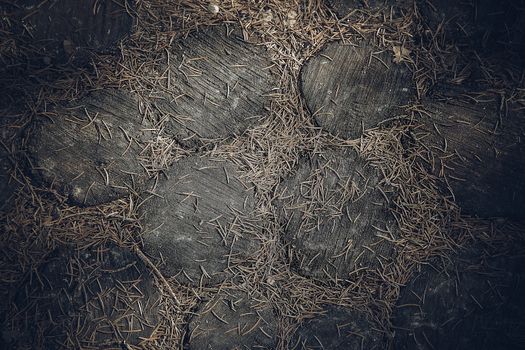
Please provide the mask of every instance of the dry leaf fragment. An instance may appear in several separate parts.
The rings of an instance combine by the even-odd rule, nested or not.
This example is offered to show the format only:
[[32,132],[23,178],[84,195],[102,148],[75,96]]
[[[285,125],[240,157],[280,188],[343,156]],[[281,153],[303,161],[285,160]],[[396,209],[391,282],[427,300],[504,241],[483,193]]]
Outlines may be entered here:
[[393,62],[398,63],[400,63],[406,61],[410,61],[410,58],[411,50],[408,49],[402,46],[393,46],[394,58]]

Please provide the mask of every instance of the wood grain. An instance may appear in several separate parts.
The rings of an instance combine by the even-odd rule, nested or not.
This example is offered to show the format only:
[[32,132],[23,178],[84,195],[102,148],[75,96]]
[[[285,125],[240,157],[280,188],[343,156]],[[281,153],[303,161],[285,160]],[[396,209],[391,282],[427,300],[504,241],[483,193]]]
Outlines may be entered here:
[[200,30],[177,42],[172,46],[169,66],[171,83],[168,89],[169,94],[163,94],[156,107],[165,115],[170,116],[165,130],[183,144],[191,144],[201,138],[215,139],[240,134],[250,127],[257,124],[267,113],[269,102],[269,95],[275,83],[270,71],[271,62],[263,48],[243,41],[236,31],[227,33],[226,29],[213,27]]
[[426,111],[423,119],[426,124],[418,137],[435,153],[432,166],[434,173],[447,176],[447,178],[457,203],[465,214],[486,217],[500,216],[521,219],[525,216],[525,164],[523,156],[525,152],[525,126],[523,115],[519,112],[500,117],[500,113],[494,104],[477,104],[455,99],[448,99],[441,101],[429,100],[422,103]]
[[269,306],[257,306],[258,302],[245,293],[240,292],[226,291],[216,296],[208,302],[200,305],[196,313],[189,323],[189,348],[193,350],[220,349],[275,349],[277,344],[277,319],[272,310]]
[[248,254],[256,245],[245,232],[243,237],[240,216],[251,214],[254,204],[254,190],[246,188],[236,177],[237,168],[232,163],[215,161],[197,156],[192,156],[178,162],[168,174],[170,179],[161,183],[156,190],[157,195],[150,197],[141,208],[144,218],[144,252],[157,258],[161,256],[165,263],[160,270],[168,276],[176,276],[181,282],[195,285],[220,283],[224,278],[224,271],[229,265],[229,254]]
[[378,173],[370,167],[352,151],[327,151],[320,155],[315,155],[311,159],[303,158],[294,175],[284,180],[279,189],[280,199],[279,207],[280,221],[284,229],[285,243],[290,244],[294,262],[294,268],[301,274],[327,281],[343,281],[354,269],[380,267],[379,258],[383,262],[394,255],[394,245],[376,236],[379,234],[387,236],[391,234],[379,231],[390,231],[392,235],[396,235],[396,229],[385,199],[377,187],[379,179]]
[[78,51],[89,49],[99,50],[114,47],[116,43],[131,31],[133,20],[127,11],[132,7],[133,1],[125,0],[98,0],[68,1],[52,0],[48,1],[32,0],[22,0],[17,3],[13,10],[21,24],[18,34],[30,41],[33,46],[40,49],[42,53],[51,58],[67,57]]
[[335,42],[328,44],[321,52],[307,61],[302,70],[300,81],[303,94],[308,107],[318,125],[334,135],[349,139],[359,138],[363,130],[375,126],[379,123],[396,115],[397,106],[407,104],[414,95],[411,73],[405,65],[393,63],[393,54],[389,52],[380,52],[372,47],[364,45],[356,47]]
[[342,307],[326,306],[322,315],[306,320],[297,330],[292,337],[289,349],[296,350],[321,349],[365,349],[376,350],[388,348],[384,335],[374,327],[373,323],[368,320],[365,315],[357,311]]
[[147,138],[148,131],[144,130],[151,127],[139,114],[137,100],[130,94],[115,90],[97,90],[79,101],[71,102],[68,106],[56,108],[51,120],[43,120],[36,125],[28,146],[31,159],[33,176],[47,185],[51,185],[68,197],[72,203],[79,205],[95,205],[116,199],[129,193],[129,188],[142,188],[147,177],[137,158],[142,149],[140,142]]
[[502,255],[499,251],[495,257],[487,257],[484,250],[479,246],[454,257],[444,268],[427,265],[418,272],[407,286],[402,288],[399,299],[393,313],[393,323],[395,332],[394,343],[395,349],[488,349],[499,349],[520,348],[524,346],[523,338],[525,323],[522,316],[524,287],[521,281],[524,275],[522,254],[510,257]]

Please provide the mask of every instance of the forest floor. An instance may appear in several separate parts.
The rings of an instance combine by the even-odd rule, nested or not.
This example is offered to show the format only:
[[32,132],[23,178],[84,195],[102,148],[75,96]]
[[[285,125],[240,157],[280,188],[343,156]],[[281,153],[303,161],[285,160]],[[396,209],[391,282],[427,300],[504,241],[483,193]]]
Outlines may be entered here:
[[[483,215],[467,212],[455,198],[454,170],[447,162],[455,152],[440,153],[417,132],[424,129],[424,104],[442,92],[457,91],[466,102],[498,105],[495,125],[510,114],[522,128],[525,95],[523,66],[515,47],[502,41],[497,25],[485,30],[461,17],[423,1],[357,3],[332,1],[219,1],[217,10],[207,1],[177,1],[147,0],[125,9],[135,21],[130,34],[118,42],[118,50],[86,54],[66,52],[69,62],[52,62],[26,41],[13,35],[15,24],[3,21],[0,49],[3,64],[0,84],[2,176],[0,253],[1,342],[10,348],[208,349],[259,348],[409,348],[470,348],[474,343],[483,348],[517,348],[524,345],[525,320],[521,314],[525,239],[520,207],[502,214],[494,197],[481,196]],[[376,57],[386,57],[409,73],[412,98],[378,123],[358,129],[358,137],[344,137],[323,126],[306,100],[304,67],[330,43],[369,48]],[[218,107],[215,85],[202,85],[204,102],[200,111],[189,102],[186,113],[209,113],[216,129],[206,130],[208,119],[194,121],[171,108],[184,108],[184,75],[205,76],[211,72],[190,66],[200,57],[180,57],[180,50],[197,55],[223,40],[251,57],[210,51],[226,100],[238,93],[241,107],[257,116],[248,121]],[[203,220],[212,226],[217,246],[189,243],[190,258],[199,257],[201,264],[180,271],[167,265],[192,265],[162,236],[198,227]],[[328,236],[330,227],[347,242],[313,239],[335,257],[344,257],[344,266],[318,263],[316,272],[302,266],[318,258],[296,234],[305,231]],[[132,174],[125,186],[109,186],[110,176],[104,167],[94,168],[103,152],[112,152]],[[45,150],[71,141],[76,150],[53,163],[53,176],[46,175]],[[219,73],[233,64],[230,59],[261,69],[239,74],[239,87]],[[86,113],[74,127],[64,126],[79,101],[86,101]],[[85,131],[94,124],[117,136],[101,149],[99,134]],[[357,227],[357,236],[344,236],[355,227],[342,220],[349,210],[348,219],[363,212],[364,226]],[[96,123],[97,113],[125,116],[123,121]],[[44,137],[39,125],[59,125],[52,137]],[[184,74],[174,75],[173,61],[189,67]],[[226,261],[224,266],[205,262],[208,257]],[[135,113],[138,117],[127,130],[126,117]],[[377,211],[373,205],[379,200],[386,211]],[[300,221],[288,214],[299,208]],[[229,41],[228,35],[236,35],[244,42]],[[446,19],[428,14],[432,8]],[[386,227],[373,226],[378,217]],[[234,326],[245,316],[246,325]],[[365,196],[368,186],[377,192]],[[234,254],[234,243],[242,248]]]

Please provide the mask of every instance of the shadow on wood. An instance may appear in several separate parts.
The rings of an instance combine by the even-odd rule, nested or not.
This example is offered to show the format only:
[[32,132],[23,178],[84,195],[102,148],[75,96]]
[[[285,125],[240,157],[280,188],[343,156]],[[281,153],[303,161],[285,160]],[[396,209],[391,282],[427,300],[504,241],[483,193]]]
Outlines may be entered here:
[[509,254],[501,254],[501,251],[488,254],[487,247],[478,245],[460,253],[443,269],[425,266],[406,287],[402,288],[400,297],[393,313],[393,321],[395,333],[394,342],[394,349],[516,349],[525,347],[525,320],[523,316],[524,292],[523,280],[525,271],[523,250]]
[[367,349],[374,350],[385,349],[387,345],[385,334],[376,329],[366,316],[360,312],[340,307],[327,306],[322,315],[313,318],[305,321],[297,330],[292,337],[289,348],[295,350],[326,349],[326,350],[347,349]]
[[88,50],[116,49],[117,42],[125,36],[130,33],[133,19],[129,13],[134,4],[132,0],[95,0],[69,1],[51,0],[47,1],[31,0],[22,0],[8,6],[4,4],[4,10],[9,18],[16,19],[11,25],[15,27],[14,32],[17,36],[16,40],[23,40],[28,42],[35,51],[34,55],[41,56],[50,62],[52,60],[63,61],[74,55],[82,56]]
[[139,114],[138,101],[130,94],[114,90],[97,90],[79,101],[71,103],[67,106],[57,108],[54,112],[48,114],[49,118],[38,122],[33,133],[31,133],[28,147],[32,174],[47,185],[56,187],[61,193],[69,197],[72,203],[78,205],[94,205],[114,200],[129,193],[129,189],[142,187],[148,177],[139,162],[138,157],[142,149],[141,143],[149,132],[144,130],[152,127]]
[[0,212],[9,209],[13,203],[13,197],[16,190],[19,186],[17,182],[12,178],[13,165],[9,157],[8,153],[0,142]]
[[456,201],[463,213],[483,217],[501,216],[522,220],[525,214],[525,163],[523,157],[525,153],[525,120],[518,111],[502,117],[494,104],[471,103],[453,99],[441,101],[425,101],[423,105],[422,120],[425,124],[417,137],[436,155],[432,166],[436,174],[445,175],[452,190]]
[[9,313],[5,317],[0,340],[4,342],[5,348],[20,348],[59,349],[80,347],[85,348],[117,348],[125,344],[136,346],[141,343],[142,339],[150,336],[159,320],[158,300],[160,296],[153,282],[153,277],[135,256],[128,251],[113,245],[95,248],[90,247],[90,251],[69,249],[65,247],[57,248],[49,258],[47,263],[29,274],[28,278],[18,291]]

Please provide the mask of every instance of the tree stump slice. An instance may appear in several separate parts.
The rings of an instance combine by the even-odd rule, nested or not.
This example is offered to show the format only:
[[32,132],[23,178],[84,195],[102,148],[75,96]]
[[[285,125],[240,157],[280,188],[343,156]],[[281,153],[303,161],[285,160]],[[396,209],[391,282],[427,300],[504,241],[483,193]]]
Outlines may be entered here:
[[72,3],[63,1],[52,0],[43,2],[38,0],[24,0],[19,2],[13,10],[21,22],[18,34],[24,36],[35,47],[40,49],[41,53],[52,59],[57,58],[61,60],[78,52],[88,49],[100,50],[110,48],[116,45],[118,41],[130,33],[133,22],[133,18],[127,13],[132,6],[132,1],[124,0],[92,0],[80,1]]
[[47,262],[31,275],[16,295],[13,306],[2,331],[2,341],[10,348],[23,348],[28,344],[31,348],[60,349],[79,347],[84,348],[119,348],[124,342],[130,346],[139,346],[143,339],[151,335],[159,321],[159,304],[160,295],[154,284],[153,277],[143,264],[130,252],[114,245],[109,245],[95,251],[77,250],[61,247],[54,251]]
[[381,122],[394,116],[398,106],[407,104],[414,95],[412,75],[408,68],[402,64],[393,63],[393,54],[389,52],[374,53],[375,49],[370,46],[361,46],[357,47],[338,43],[329,43],[319,54],[308,60],[302,69],[300,79],[302,91],[307,105],[317,124],[325,130],[336,136],[349,139],[358,138],[364,129],[376,126]]
[[161,257],[165,263],[162,267],[163,273],[176,277],[182,283],[188,283],[193,285],[221,283],[225,277],[225,270],[230,264],[230,257],[234,256],[239,257],[252,252],[257,245],[249,237],[243,226],[244,218],[249,218],[254,208],[254,189],[245,187],[237,178],[237,167],[231,163],[192,156],[179,161],[169,173],[169,179],[158,186],[156,190],[157,195],[150,197],[143,206],[145,230],[144,241],[146,253],[156,257]]
[[501,216],[519,219],[525,216],[525,163],[523,159],[525,152],[525,124],[520,114],[511,114],[500,119],[496,106],[492,104],[477,104],[450,99],[443,101],[426,101],[423,105],[426,111],[424,118],[423,141],[436,154],[432,166],[436,174],[445,174],[454,194],[455,200],[465,214],[483,217]]
[[524,347],[525,322],[523,315],[524,302],[523,297],[525,290],[522,282],[525,272],[523,254],[510,257],[498,253],[492,257],[483,256],[484,249],[476,248],[455,257],[444,270],[426,266],[406,287],[402,288],[397,307],[393,313],[394,349],[515,349]]
[[234,292],[228,291],[220,294],[207,303],[200,306],[195,317],[189,322],[189,349],[193,350],[222,349],[276,349],[277,319],[270,307],[258,305],[258,302],[242,292]]
[[247,43],[236,32],[228,33],[223,29],[213,27],[195,32],[174,44],[171,53],[169,71],[172,82],[168,89],[170,94],[165,94],[157,103],[159,109],[170,117],[166,125],[166,131],[184,145],[193,145],[199,138],[214,139],[237,135],[254,125],[266,114],[269,103],[269,94],[275,85],[269,68],[271,63],[266,52],[262,47]]
[[139,114],[138,103],[131,95],[115,90],[98,90],[67,107],[57,109],[52,121],[45,120],[38,124],[29,144],[29,150],[32,161],[33,174],[47,185],[56,186],[62,194],[67,195],[72,203],[78,205],[95,205],[114,200],[127,194],[130,188],[142,187],[147,180],[147,176],[138,159],[142,148],[139,143],[145,140],[151,127]]
[[396,234],[397,230],[385,199],[378,188],[379,174],[358,157],[354,151],[328,151],[320,155],[315,155],[310,159],[303,158],[299,163],[296,173],[284,181],[279,188],[280,198],[278,204],[281,224],[284,228],[284,239],[291,247],[294,262],[292,266],[302,275],[328,281],[338,282],[347,278],[349,274],[359,268],[374,268],[379,267],[394,254],[394,246],[376,235],[390,236]]
[[345,349],[383,349],[388,348],[384,334],[374,328],[370,321],[362,314],[356,311],[340,307],[328,306],[323,314],[306,321],[299,327],[292,337],[289,348],[295,350],[324,349],[328,350]]

